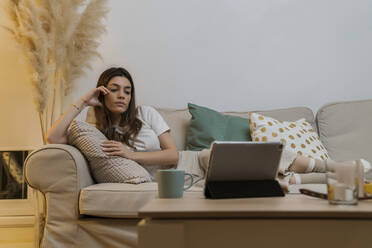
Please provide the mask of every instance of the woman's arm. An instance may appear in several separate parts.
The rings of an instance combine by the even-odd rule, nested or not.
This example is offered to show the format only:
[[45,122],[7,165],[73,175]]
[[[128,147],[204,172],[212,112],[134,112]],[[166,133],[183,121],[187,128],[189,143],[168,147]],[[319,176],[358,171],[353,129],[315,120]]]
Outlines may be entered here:
[[149,152],[133,152],[132,157],[133,155],[133,160],[141,164],[146,165],[176,165],[178,162],[178,151],[175,143],[172,136],[171,136],[169,131],[165,132],[159,136],[160,145],[162,149],[161,151]]
[[172,136],[170,135],[169,131],[167,131],[158,136],[162,150],[161,151],[147,152],[133,152],[129,150],[126,146],[121,143],[117,141],[107,141],[102,144],[103,149],[108,155],[113,156],[121,156],[135,161],[143,165],[176,165],[178,162],[178,151],[175,143]]
[[49,130],[47,134],[47,142],[51,144],[66,144],[67,142],[67,130],[70,125],[72,121],[81,111],[81,110],[85,108],[86,104],[83,100],[79,99],[79,100],[74,103],[76,104],[71,105],[66,112],[57,119]]
[[54,144],[67,144],[67,131],[71,123],[78,114],[87,106],[101,106],[101,104],[98,100],[98,97],[101,93],[105,95],[109,90],[102,86],[101,87],[95,88],[91,90],[85,95],[80,99],[70,106],[68,110],[64,114],[60,116],[58,120],[54,122],[47,134],[47,142]]

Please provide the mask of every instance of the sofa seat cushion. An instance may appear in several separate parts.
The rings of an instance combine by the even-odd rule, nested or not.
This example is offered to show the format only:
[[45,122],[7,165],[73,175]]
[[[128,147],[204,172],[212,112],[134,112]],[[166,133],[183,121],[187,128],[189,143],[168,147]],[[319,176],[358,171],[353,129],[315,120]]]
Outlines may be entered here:
[[[158,197],[157,184],[156,182],[149,182],[147,183],[138,184],[114,183],[108,183],[94,184],[82,189],[80,193],[79,202],[79,210],[80,214],[93,216],[119,218],[137,218],[139,209],[141,208],[152,199]],[[204,188],[197,184],[186,191],[185,194],[193,194],[202,192]]]
[[[79,204],[79,210],[80,214],[85,215],[101,217],[118,218],[138,218],[138,211],[151,200],[157,197],[157,182],[150,182],[136,185],[132,184],[118,183],[108,183],[94,184],[82,189],[80,193]],[[299,188],[304,188],[323,193],[326,193],[326,186],[322,184],[309,184],[303,185],[290,185],[289,190],[290,194],[299,194]],[[203,180],[186,191],[185,192],[185,196],[199,197],[203,197]]]

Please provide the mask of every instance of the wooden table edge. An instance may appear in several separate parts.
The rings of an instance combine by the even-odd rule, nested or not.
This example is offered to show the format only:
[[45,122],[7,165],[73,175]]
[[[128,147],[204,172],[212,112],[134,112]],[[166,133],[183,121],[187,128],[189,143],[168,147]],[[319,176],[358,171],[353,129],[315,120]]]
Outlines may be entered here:
[[364,219],[368,220],[372,219],[372,213],[370,212],[367,213],[363,212],[321,212],[313,211],[315,212],[308,211],[304,212],[300,211],[270,211],[262,212],[258,211],[242,212],[227,212],[217,211],[195,212],[172,212],[138,212],[138,218],[170,219],[207,219],[211,218],[222,219],[234,219],[238,218],[247,219],[267,219],[271,218],[286,219]]

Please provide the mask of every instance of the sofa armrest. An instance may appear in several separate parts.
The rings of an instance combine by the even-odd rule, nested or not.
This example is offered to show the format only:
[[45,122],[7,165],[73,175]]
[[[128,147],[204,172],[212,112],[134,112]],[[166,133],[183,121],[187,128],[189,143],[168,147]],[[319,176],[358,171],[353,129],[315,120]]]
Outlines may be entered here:
[[79,150],[74,147],[69,145],[52,144],[50,145],[46,145],[32,152],[27,158],[25,162],[25,176],[28,184],[32,187],[44,193],[51,193],[73,192],[79,195],[80,189],[85,187],[94,183],[93,179],[91,176],[87,162]]
[[55,244],[62,240],[67,247],[76,247],[77,223],[80,216],[79,211],[79,195],[81,189],[95,183],[91,176],[87,162],[79,150],[72,146],[68,145],[53,144],[51,145],[46,145],[32,152],[26,159],[24,166],[25,177],[28,184],[42,193],[44,200],[45,208],[43,208],[43,213],[45,220],[40,220],[39,224],[43,230],[41,236],[43,237],[42,244],[43,247],[54,247]]

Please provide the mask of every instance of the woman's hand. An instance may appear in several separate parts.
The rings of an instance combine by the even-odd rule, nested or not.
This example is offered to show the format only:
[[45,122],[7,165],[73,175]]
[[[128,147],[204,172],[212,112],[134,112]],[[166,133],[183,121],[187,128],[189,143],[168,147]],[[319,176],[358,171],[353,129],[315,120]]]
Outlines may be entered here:
[[102,104],[98,99],[100,95],[101,94],[105,95],[110,93],[108,89],[106,87],[102,86],[99,87],[91,89],[88,93],[84,95],[81,99],[84,102],[89,106],[102,106]]
[[100,145],[102,146],[102,150],[109,156],[119,156],[133,160],[133,156],[131,156],[135,153],[131,151],[122,143],[117,141],[111,140],[107,140],[109,141],[105,141]]

